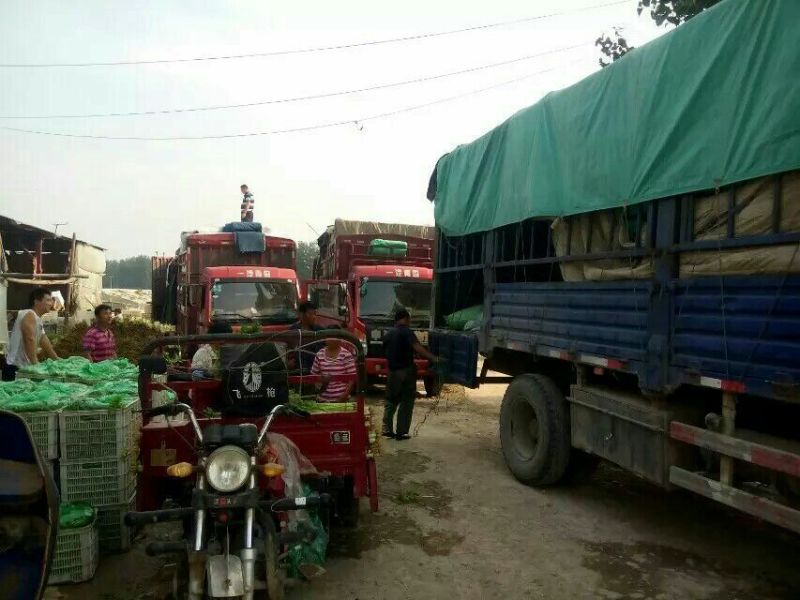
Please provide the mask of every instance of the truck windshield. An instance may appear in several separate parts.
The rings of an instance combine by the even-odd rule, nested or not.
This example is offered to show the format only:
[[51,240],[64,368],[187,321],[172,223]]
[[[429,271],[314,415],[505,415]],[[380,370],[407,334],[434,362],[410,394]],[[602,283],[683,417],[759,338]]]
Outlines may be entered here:
[[295,319],[295,314],[297,297],[295,284],[288,282],[264,281],[243,281],[241,282],[217,282],[213,285],[211,311],[212,318],[239,318],[254,319],[279,323],[292,323]]
[[362,282],[362,292],[359,316],[363,318],[392,318],[395,311],[402,307],[406,308],[410,313],[412,321],[426,321],[430,318],[431,302],[431,282],[393,280],[376,281],[372,278],[367,281]]

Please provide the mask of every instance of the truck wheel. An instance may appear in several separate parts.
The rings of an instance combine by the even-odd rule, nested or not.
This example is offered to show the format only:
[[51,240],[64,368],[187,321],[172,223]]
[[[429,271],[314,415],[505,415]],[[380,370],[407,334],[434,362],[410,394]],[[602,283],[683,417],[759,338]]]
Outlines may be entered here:
[[424,379],[424,385],[427,397],[435,397],[439,396],[443,388],[443,384],[440,378],[435,376],[429,376]]
[[503,454],[510,471],[520,481],[528,485],[539,486],[553,485],[562,479],[568,466],[571,451],[568,406],[564,397],[556,385],[550,378],[536,374],[527,374],[516,377],[509,386],[503,398],[500,415],[500,435]]

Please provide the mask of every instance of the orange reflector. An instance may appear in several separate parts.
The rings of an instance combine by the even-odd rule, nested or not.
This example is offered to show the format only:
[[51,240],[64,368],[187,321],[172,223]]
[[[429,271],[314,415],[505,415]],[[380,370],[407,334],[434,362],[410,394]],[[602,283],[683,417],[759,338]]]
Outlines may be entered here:
[[182,462],[169,466],[167,469],[167,474],[172,477],[180,478],[184,478],[188,477],[192,475],[194,471],[194,466],[191,464],[186,462]]
[[263,475],[267,477],[276,477],[282,474],[285,470],[283,466],[275,463],[266,463],[268,464],[259,465],[258,468]]

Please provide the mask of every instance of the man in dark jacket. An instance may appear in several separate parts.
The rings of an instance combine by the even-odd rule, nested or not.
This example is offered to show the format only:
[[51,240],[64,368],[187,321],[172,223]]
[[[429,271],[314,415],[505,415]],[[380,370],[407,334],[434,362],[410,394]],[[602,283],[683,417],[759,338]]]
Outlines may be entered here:
[[[432,362],[438,362],[438,358],[421,345],[410,327],[410,313],[402,307],[395,314],[395,326],[384,336],[383,345],[388,364],[388,375],[383,423],[383,436],[403,440],[410,439],[409,433],[416,394],[416,385],[417,375],[414,359],[416,353]],[[397,426],[393,427],[395,413],[397,413]]]

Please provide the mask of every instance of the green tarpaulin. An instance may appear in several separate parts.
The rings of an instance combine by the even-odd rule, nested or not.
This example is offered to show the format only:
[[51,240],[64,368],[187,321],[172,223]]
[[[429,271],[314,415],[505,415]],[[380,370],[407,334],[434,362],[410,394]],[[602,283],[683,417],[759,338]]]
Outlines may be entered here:
[[460,146],[439,161],[436,174],[435,222],[447,236],[488,230],[536,216],[556,217],[609,208],[716,187],[764,175],[800,168],[800,33],[800,0],[727,0],[573,86],[546,96],[540,102],[518,113],[473,143]]

